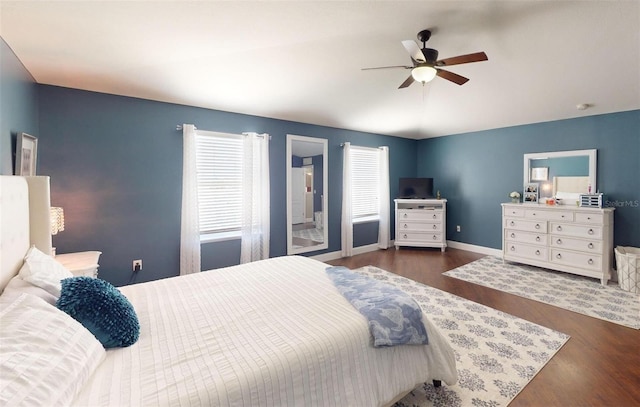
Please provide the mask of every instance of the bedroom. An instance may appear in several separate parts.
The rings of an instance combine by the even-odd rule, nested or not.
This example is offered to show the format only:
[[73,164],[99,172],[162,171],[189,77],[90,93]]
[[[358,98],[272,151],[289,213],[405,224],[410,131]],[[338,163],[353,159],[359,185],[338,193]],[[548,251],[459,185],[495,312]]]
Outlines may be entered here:
[[[52,175],[52,202],[64,208],[68,229],[55,237],[54,242],[60,253],[87,250],[103,251],[100,262],[101,276],[116,285],[129,283],[131,276],[131,259],[144,258],[144,271],[137,275],[136,283],[175,275],[178,265],[181,158],[181,136],[175,129],[176,124],[193,123],[203,129],[237,132],[252,131],[271,133],[272,196],[274,202],[284,201],[284,180],[285,134],[290,133],[328,139],[330,144],[329,203],[329,248],[323,253],[334,253],[340,249],[340,143],[347,141],[368,146],[389,145],[391,154],[391,191],[402,176],[434,176],[437,188],[448,201],[448,240],[460,243],[459,247],[491,252],[500,249],[500,203],[508,201],[508,192],[522,188],[522,155],[534,151],[598,149],[598,184],[616,203],[637,202],[640,189],[638,158],[640,114],[637,97],[634,106],[599,114],[571,112],[572,118],[564,120],[545,118],[530,123],[418,140],[261,117],[74,89],[36,83],[3,38],[1,46],[2,80],[2,113],[0,155],[2,174],[12,173],[11,138],[23,131],[39,137],[38,173]],[[617,245],[640,246],[640,235],[633,226],[640,224],[640,210],[633,206],[616,207],[615,241]],[[203,246],[203,269],[237,264],[239,245],[236,240]],[[286,255],[285,207],[272,204],[271,257]],[[373,243],[368,225],[359,225],[355,232],[355,247],[365,247]],[[475,71],[471,81],[482,81],[481,71]],[[388,85],[394,92],[397,85],[392,79]],[[417,102],[422,97],[419,91],[413,95]],[[620,70],[634,70],[630,67],[615,66]],[[455,225],[462,225],[461,232],[455,232]]]

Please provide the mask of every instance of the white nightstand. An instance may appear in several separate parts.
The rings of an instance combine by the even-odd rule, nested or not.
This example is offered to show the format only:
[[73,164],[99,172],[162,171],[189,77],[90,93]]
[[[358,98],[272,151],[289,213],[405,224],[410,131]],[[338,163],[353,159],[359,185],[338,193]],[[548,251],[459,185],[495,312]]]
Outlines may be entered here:
[[55,260],[62,264],[66,268],[75,276],[87,276],[96,278],[98,274],[97,270],[99,266],[98,262],[101,252],[99,251],[87,251],[83,252],[60,254],[56,255]]

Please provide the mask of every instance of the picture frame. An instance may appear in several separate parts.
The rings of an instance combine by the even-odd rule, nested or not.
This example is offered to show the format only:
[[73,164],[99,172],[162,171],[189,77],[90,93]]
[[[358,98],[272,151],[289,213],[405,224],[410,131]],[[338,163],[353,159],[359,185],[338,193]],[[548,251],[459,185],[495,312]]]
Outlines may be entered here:
[[534,168],[531,168],[531,181],[547,181],[548,179],[548,167],[538,167]]
[[533,203],[537,204],[539,200],[539,183],[526,183],[524,186],[523,203]]
[[36,176],[38,139],[37,138],[26,133],[21,133],[17,136],[16,143],[16,154],[14,175],[27,176]]

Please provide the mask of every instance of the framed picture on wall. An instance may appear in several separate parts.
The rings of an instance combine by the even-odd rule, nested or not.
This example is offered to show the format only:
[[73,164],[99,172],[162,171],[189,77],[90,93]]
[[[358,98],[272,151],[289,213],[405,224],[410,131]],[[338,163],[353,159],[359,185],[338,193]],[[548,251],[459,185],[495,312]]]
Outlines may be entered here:
[[37,152],[38,139],[35,137],[25,133],[22,133],[17,136],[16,145],[15,175],[26,176],[36,176]]
[[539,193],[539,184],[537,183],[526,183],[524,186],[523,202],[526,203],[538,203]]

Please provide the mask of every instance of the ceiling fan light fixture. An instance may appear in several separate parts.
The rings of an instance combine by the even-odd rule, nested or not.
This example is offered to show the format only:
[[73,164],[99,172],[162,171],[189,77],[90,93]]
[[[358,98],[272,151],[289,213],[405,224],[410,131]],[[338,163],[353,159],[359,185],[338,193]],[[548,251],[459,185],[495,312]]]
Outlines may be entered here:
[[435,78],[437,71],[434,67],[428,66],[420,66],[413,68],[411,74],[414,80],[418,82],[425,83],[429,82]]

